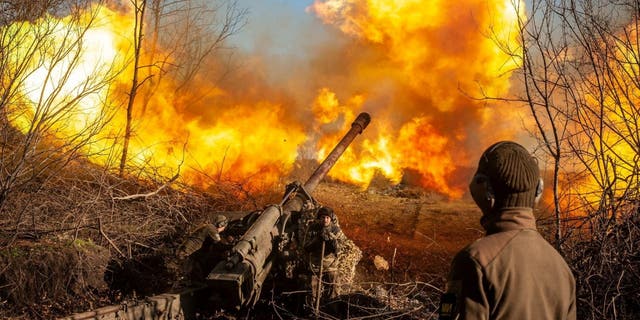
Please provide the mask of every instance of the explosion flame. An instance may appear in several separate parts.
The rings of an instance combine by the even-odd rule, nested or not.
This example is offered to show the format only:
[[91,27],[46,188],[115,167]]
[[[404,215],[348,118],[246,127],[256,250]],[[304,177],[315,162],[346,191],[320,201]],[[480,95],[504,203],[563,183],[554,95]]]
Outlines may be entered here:
[[[276,181],[291,168],[296,159],[312,156],[321,161],[358,113],[364,111],[373,115],[372,127],[348,149],[330,173],[331,177],[366,187],[377,174],[399,184],[411,172],[417,176],[416,183],[454,198],[463,195],[468,177],[459,171],[475,164],[471,162],[484,147],[499,138],[511,138],[516,130],[510,125],[518,116],[518,112],[474,98],[504,95],[510,88],[509,76],[519,63],[499,48],[496,39],[518,46],[514,25],[518,15],[510,1],[436,1],[425,5],[423,1],[343,0],[316,1],[306,11],[322,19],[336,38],[335,42],[319,44],[303,63],[316,62],[308,71],[274,83],[258,72],[239,73],[233,82],[214,83],[206,72],[199,72],[184,89],[175,73],[167,72],[154,88],[135,101],[134,137],[130,144],[130,165],[151,165],[181,171],[181,177],[188,182],[199,184],[216,183],[202,178],[201,173],[220,179],[248,182],[257,179],[267,184]],[[24,82],[23,90],[32,111],[53,95],[57,104],[74,103],[79,110],[64,130],[81,130],[91,118],[109,109],[114,115],[91,143],[90,160],[109,165],[120,151],[126,112],[123,107],[132,76],[134,14],[130,10],[96,6],[91,11],[95,19],[76,47],[82,58],[54,65],[36,65]],[[76,99],[78,87],[94,78],[108,78],[109,84],[81,99]],[[63,26],[82,22],[47,16],[31,23],[32,32],[53,19]],[[301,77],[313,79],[304,93],[286,84]],[[30,117],[26,114],[14,121],[15,126],[27,130]],[[158,72],[149,68],[142,71],[142,78],[154,80]],[[171,66],[171,48],[159,49]],[[208,67],[221,62],[207,60]],[[143,59],[152,59],[143,49]],[[247,61],[260,61],[255,57],[248,57]]]

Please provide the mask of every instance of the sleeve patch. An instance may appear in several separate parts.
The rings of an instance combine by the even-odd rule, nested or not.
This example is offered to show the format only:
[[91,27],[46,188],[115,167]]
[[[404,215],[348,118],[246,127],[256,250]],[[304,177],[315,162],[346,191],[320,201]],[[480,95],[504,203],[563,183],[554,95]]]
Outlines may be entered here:
[[455,293],[447,292],[442,295],[439,308],[439,320],[452,320],[458,318],[457,313],[456,302],[457,298]]

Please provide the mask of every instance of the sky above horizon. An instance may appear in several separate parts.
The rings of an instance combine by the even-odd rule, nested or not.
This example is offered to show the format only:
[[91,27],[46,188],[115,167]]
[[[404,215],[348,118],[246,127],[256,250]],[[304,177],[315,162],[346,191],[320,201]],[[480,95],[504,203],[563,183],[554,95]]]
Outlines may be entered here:
[[239,47],[242,51],[251,52],[267,50],[266,53],[281,54],[295,54],[297,47],[303,44],[305,37],[300,35],[314,31],[315,36],[322,36],[322,22],[312,13],[306,12],[306,8],[314,2],[312,1],[280,0],[240,0],[237,6],[248,10],[247,23],[235,36],[231,38],[230,43]]

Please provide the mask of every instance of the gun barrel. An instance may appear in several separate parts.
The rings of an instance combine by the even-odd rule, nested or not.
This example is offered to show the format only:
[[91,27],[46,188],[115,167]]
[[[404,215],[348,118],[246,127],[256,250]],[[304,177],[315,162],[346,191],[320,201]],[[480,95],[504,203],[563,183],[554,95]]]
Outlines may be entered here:
[[[228,261],[217,264],[208,277],[209,286],[218,289],[218,294],[228,303],[233,304],[237,308],[244,306],[255,304],[259,296],[264,281],[274,263],[274,246],[279,237],[283,236],[284,228],[292,212],[299,212],[303,207],[304,199],[298,195],[290,198],[286,197],[281,206],[276,205],[270,206],[263,211],[234,247]],[[356,136],[362,132],[370,122],[370,115],[366,113],[361,113],[352,124],[351,128],[304,184],[303,188],[308,194],[312,193]]]
[[356,136],[361,133],[369,124],[371,119],[369,113],[360,113],[353,123],[352,123],[350,131],[346,134],[325,159],[316,169],[304,184],[304,187],[309,193],[313,192],[319,183],[326,175]]

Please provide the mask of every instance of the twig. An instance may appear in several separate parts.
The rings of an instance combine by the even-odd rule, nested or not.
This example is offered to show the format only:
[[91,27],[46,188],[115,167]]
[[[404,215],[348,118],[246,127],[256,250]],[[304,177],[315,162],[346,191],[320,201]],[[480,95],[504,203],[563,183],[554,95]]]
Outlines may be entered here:
[[98,228],[100,233],[108,242],[122,257],[126,257],[118,248],[106,234],[103,229],[102,226],[101,218],[99,216],[98,221]]
[[223,171],[223,169],[227,154],[230,147],[230,145],[227,145],[227,146],[223,155],[223,156],[218,174],[217,182],[220,183]]
[[277,309],[275,301],[275,296],[274,298],[275,292],[276,291],[272,289],[271,292],[271,299],[270,303],[272,307],[273,311],[278,318],[278,319],[282,320],[284,319],[280,314]]
[[144,244],[136,241],[130,240],[125,240],[130,244],[134,244],[139,246],[142,247],[155,251],[159,250],[158,249]]
[[307,290],[301,290],[297,291],[293,291],[283,292],[279,294],[285,296],[286,296],[294,294],[306,293],[310,292]]
[[395,260],[397,251],[397,247],[395,247],[394,250],[393,257],[392,255],[391,272],[391,278],[392,282],[395,281],[394,276],[394,272]]
[[141,198],[147,198],[153,196],[157,194],[172,183],[178,178],[180,174],[178,172],[169,180],[157,189],[154,191],[148,193],[140,194],[136,194],[120,197],[113,197],[114,200],[133,200]]
[[416,281],[415,283],[418,284],[424,285],[436,290],[437,292],[442,293],[443,293],[442,289],[433,285],[429,283]]

